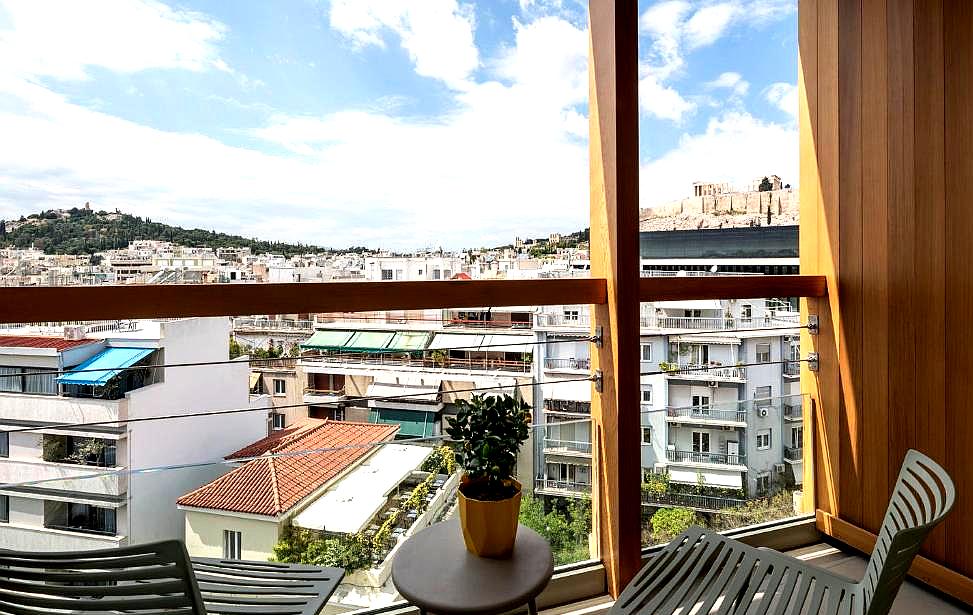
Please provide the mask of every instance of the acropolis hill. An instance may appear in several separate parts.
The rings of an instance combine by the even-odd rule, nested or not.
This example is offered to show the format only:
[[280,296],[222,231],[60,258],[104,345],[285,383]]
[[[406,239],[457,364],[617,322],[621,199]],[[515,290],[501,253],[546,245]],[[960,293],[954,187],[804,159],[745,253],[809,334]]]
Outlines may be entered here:
[[640,231],[687,230],[703,228],[726,228],[731,227],[793,225],[798,224],[799,214],[798,192],[793,188],[781,186],[779,178],[772,176],[771,181],[774,189],[762,191],[756,189],[744,191],[734,191],[726,184],[698,183],[693,186],[693,196],[654,207],[642,209],[640,215]]

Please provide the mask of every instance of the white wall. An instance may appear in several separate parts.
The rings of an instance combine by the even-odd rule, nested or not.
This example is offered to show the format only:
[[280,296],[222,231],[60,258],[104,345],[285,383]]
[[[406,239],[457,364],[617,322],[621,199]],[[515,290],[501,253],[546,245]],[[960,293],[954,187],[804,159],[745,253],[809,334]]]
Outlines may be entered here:
[[[266,436],[266,412],[255,411],[235,414],[129,423],[129,466],[136,469],[181,464],[220,461],[225,455]],[[166,368],[165,381],[129,393],[129,413],[133,418],[171,414],[190,415],[217,410],[249,407],[249,367],[246,362],[197,367]],[[210,481],[229,470],[229,466],[221,464],[202,467],[131,476],[129,491],[131,543],[184,537],[183,514],[175,507],[178,497]],[[227,360],[230,325],[229,318],[197,318],[163,323],[161,341],[166,364]]]

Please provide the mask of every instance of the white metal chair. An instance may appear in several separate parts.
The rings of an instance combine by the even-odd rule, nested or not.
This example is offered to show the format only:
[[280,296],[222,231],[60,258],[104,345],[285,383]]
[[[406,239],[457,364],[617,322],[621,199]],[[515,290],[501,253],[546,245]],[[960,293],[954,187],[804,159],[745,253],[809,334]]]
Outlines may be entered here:
[[701,528],[692,528],[672,541],[643,568],[621,594],[611,610],[611,615],[786,614],[884,615],[888,612],[909,568],[925,537],[948,513],[954,502],[955,492],[953,483],[943,468],[921,453],[910,449],[904,460],[875,546],[862,581],[855,583],[773,550],[754,548]]

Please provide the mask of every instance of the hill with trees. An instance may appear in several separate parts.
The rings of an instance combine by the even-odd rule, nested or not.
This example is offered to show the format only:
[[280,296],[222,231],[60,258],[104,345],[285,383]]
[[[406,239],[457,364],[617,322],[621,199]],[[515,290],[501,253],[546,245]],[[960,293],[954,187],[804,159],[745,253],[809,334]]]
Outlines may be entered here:
[[50,210],[8,221],[0,220],[0,247],[37,248],[49,254],[93,254],[104,250],[125,248],[132,240],[149,240],[166,241],[184,246],[217,248],[236,247],[248,247],[255,253],[274,253],[289,256],[298,254],[328,252],[332,250],[300,243],[288,243],[253,239],[202,229],[187,229],[120,212],[94,211],[86,207],[66,210]]

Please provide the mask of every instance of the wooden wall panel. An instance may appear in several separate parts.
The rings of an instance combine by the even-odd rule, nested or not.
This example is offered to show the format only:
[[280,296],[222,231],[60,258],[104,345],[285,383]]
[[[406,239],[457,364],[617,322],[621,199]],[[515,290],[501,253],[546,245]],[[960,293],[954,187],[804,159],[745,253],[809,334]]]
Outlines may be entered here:
[[967,453],[973,436],[973,352],[973,207],[968,199],[973,176],[973,7],[969,0],[800,0],[801,251],[802,274],[824,275],[828,278],[829,299],[818,304],[823,325],[820,337],[803,336],[807,349],[821,353],[822,369],[802,384],[814,401],[815,499],[824,532],[853,526],[875,535],[879,530],[902,459],[909,448],[919,449],[942,463],[956,482],[958,497],[954,511],[923,547],[923,555],[940,566],[923,565],[923,580],[965,598],[973,595],[973,469]]

